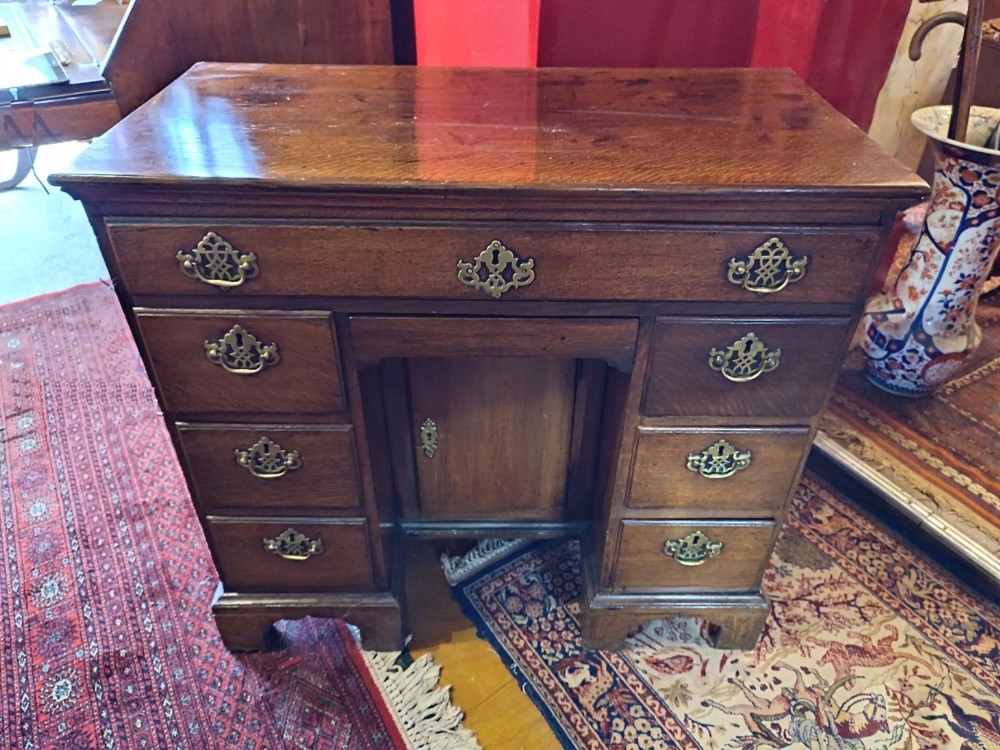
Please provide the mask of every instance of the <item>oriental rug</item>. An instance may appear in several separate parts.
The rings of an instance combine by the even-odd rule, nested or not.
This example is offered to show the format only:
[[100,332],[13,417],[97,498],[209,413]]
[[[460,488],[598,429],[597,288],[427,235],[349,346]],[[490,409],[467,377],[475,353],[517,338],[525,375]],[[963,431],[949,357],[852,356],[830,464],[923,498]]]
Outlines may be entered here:
[[962,375],[927,397],[908,398],[886,393],[870,384],[864,376],[861,355],[854,351],[843,369],[822,421],[818,447],[847,472],[874,479],[869,483],[932,534],[1000,584],[1000,291],[982,298],[977,315],[984,338]]
[[742,750],[777,748],[820,750],[996,750],[1000,745],[1000,605],[977,596],[899,537],[872,521],[858,508],[807,473],[798,489],[764,581],[773,609],[756,648],[746,653],[709,648],[703,626],[696,620],[656,621],[640,627],[619,651],[580,652],[580,558],[576,541],[543,542],[532,546],[460,583],[453,592],[467,613],[515,674],[567,748]]
[[425,658],[404,669],[396,664],[396,655],[364,652],[343,622],[311,619],[280,624],[285,648],[266,654],[232,654],[224,648],[209,612],[218,579],[149,384],[112,290],[98,283],[0,308],[0,593],[0,747],[28,750],[103,748],[110,750],[335,748],[339,750],[450,749],[478,748],[437,682],[438,668]]

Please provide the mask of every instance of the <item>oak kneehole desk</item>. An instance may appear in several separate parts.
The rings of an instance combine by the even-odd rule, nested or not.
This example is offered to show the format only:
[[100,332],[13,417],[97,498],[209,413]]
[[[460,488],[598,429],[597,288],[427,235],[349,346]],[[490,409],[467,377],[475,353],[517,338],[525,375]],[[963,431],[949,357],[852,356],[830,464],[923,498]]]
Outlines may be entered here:
[[343,617],[360,626],[369,648],[396,648],[403,630],[403,545],[409,537],[579,536],[584,554],[584,633],[587,646],[613,646],[635,623],[666,615],[698,615],[714,623],[722,647],[750,647],[769,610],[759,584],[894,214],[924,197],[928,188],[786,70],[485,70],[200,64],[94,143],[55,183],[84,201],[153,381],[223,583],[212,610],[231,649],[260,649],[274,620],[312,615]]

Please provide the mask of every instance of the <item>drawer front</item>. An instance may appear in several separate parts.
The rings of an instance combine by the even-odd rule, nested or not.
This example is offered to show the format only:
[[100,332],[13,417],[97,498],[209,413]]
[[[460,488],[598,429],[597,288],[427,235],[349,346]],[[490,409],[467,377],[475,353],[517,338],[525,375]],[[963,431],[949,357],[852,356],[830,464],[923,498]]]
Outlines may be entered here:
[[629,508],[661,510],[666,514],[707,516],[748,515],[771,518],[780,510],[792,487],[804,454],[809,446],[809,428],[729,429],[692,430],[640,427],[628,503]]
[[[757,587],[770,551],[775,525],[772,521],[637,521],[624,520],[621,525],[619,550],[612,587],[618,590],[663,590],[746,591]],[[677,550],[671,558],[664,549],[671,543]],[[683,564],[677,561],[678,556],[695,564]],[[705,552],[698,551],[707,545]]]
[[228,519],[210,516],[207,520],[208,532],[225,589],[231,592],[296,592],[346,590],[359,591],[373,590],[373,579],[366,523],[363,519],[326,523],[300,518],[278,519]]
[[780,417],[809,418],[820,411],[828,396],[846,347],[849,332],[848,319],[738,320],[658,318],[654,329],[650,367],[642,413],[647,416],[685,416]]
[[237,511],[253,514],[268,511],[310,510],[319,511],[337,510],[350,511],[361,507],[353,430],[352,426],[307,427],[285,428],[179,424],[177,431],[198,507],[204,513],[210,514],[218,510]]
[[[812,231],[802,229],[716,230],[611,230],[565,231],[470,227],[270,226],[259,224],[110,223],[106,226],[127,288],[131,294],[182,294],[289,295],[409,298],[547,300],[678,300],[849,303],[859,301],[879,234],[874,230]],[[460,281],[459,262],[467,262],[471,274],[479,257],[479,278],[486,279],[488,272],[483,263],[488,256],[500,266],[496,269],[511,289],[486,291]],[[487,250],[495,240],[513,254],[508,257]]]
[[334,332],[328,313],[244,314],[235,311],[207,314],[166,311],[136,310],[137,321],[165,410],[175,414],[322,414],[343,412],[344,404]]

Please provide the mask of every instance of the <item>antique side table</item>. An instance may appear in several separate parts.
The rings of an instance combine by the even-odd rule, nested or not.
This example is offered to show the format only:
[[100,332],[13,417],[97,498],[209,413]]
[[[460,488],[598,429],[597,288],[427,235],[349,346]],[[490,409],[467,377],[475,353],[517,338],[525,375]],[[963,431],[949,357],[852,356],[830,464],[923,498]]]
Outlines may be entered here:
[[407,537],[579,536],[584,554],[584,634],[588,646],[612,646],[639,620],[693,614],[713,622],[722,647],[751,647],[769,610],[759,584],[893,216],[926,195],[927,185],[884,153],[787,70],[485,70],[199,64],[105,135],[53,182],[84,202],[164,411],[223,584],[212,608],[226,644],[235,650],[260,648],[273,621],[307,615],[340,616],[361,626],[368,647],[397,648],[403,628],[402,547]]

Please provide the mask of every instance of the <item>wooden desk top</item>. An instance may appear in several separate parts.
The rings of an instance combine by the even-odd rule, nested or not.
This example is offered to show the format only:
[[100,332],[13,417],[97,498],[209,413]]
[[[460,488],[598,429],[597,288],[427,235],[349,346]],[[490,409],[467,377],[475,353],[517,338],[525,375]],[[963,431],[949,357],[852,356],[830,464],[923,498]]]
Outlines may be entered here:
[[793,191],[798,198],[849,197],[875,201],[874,210],[911,205],[925,194],[928,186],[883,151],[788,70],[748,69],[681,70],[487,69],[470,70],[374,66],[330,66],[235,64],[199,64],[106,135],[52,182],[71,188],[114,180],[153,186],[243,184],[317,191],[333,190],[383,194],[387,191],[480,196],[501,190],[609,198],[608,192],[622,191],[622,196],[697,197],[723,201],[780,200]]

